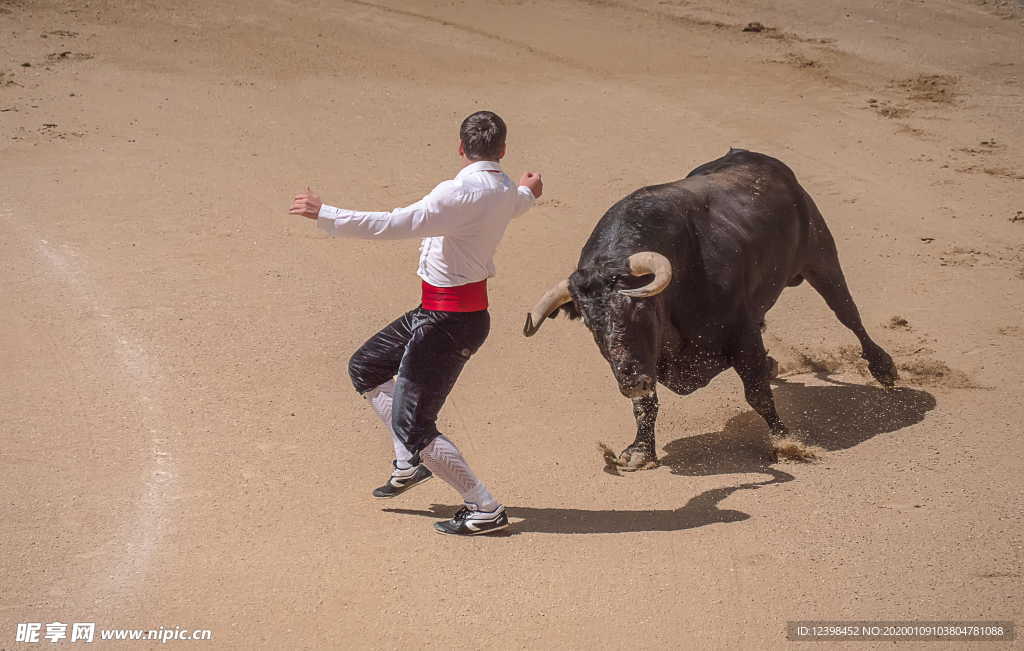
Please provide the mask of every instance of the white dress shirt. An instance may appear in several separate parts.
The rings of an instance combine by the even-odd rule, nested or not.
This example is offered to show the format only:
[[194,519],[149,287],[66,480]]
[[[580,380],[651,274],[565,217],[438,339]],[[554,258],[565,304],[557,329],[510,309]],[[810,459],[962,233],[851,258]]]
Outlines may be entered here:
[[516,185],[501,169],[497,162],[479,160],[464,167],[453,179],[442,182],[420,201],[388,212],[366,212],[343,209],[323,204],[318,215],[318,226],[334,236],[370,239],[394,239],[422,237],[418,274],[423,280],[437,287],[453,287],[484,280],[495,275],[494,254],[510,220],[528,210],[534,203],[534,195],[528,187]]

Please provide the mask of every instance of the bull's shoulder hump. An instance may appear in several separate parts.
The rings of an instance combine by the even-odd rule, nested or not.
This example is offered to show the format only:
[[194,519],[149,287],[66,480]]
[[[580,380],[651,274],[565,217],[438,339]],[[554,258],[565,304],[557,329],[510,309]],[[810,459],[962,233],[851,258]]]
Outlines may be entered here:
[[776,158],[762,153],[741,149],[731,149],[728,153],[720,158],[703,164],[692,170],[686,177],[690,178],[707,175],[730,173],[734,174],[741,173],[746,170],[760,170],[765,171],[774,170],[784,173],[792,174],[791,170],[783,162]]

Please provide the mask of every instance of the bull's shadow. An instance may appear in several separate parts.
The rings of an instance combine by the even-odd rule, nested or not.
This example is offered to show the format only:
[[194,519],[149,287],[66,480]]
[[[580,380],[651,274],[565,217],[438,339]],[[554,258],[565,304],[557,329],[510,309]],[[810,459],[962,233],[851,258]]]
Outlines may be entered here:
[[[736,491],[757,489],[794,480],[795,476],[769,465],[762,442],[767,426],[755,412],[750,411],[731,418],[722,431],[680,438],[667,444],[659,465],[670,468],[673,474],[692,476],[722,474],[765,474],[771,479],[718,488],[703,492],[676,509],[642,510],[594,510],[508,506],[509,517],[523,521],[513,523],[509,529],[492,535],[514,535],[527,532],[571,534],[679,531],[719,523],[741,522],[750,518],[749,514],[735,510],[718,508],[721,502]],[[829,450],[846,449],[876,436],[893,432],[921,421],[936,404],[935,397],[924,391],[902,387],[888,390],[870,386],[846,383],[820,374],[824,386],[812,386],[789,380],[776,380],[774,393],[780,415],[794,433],[799,432],[807,442]],[[382,509],[391,513],[441,518],[451,517],[455,507],[434,504],[428,509]],[[796,464],[786,464],[786,470],[798,468]]]
[[[888,434],[922,421],[927,412],[935,408],[936,400],[929,392],[905,387],[890,389],[844,382],[820,373],[817,378],[823,385],[810,385],[791,380],[779,379],[774,381],[773,393],[780,416],[792,432],[806,442],[829,451],[847,449],[879,435]],[[748,411],[729,419],[722,431],[680,438],[664,445],[665,455],[660,460],[660,465],[669,467],[675,475],[704,475],[761,472],[766,465],[763,441],[768,428],[763,419],[753,411]]]

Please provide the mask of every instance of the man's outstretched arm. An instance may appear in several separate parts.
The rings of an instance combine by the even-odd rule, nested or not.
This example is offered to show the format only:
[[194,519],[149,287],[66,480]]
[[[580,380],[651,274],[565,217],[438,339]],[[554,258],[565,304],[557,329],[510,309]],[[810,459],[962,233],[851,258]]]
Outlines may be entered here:
[[389,239],[420,238],[446,234],[459,224],[465,215],[462,196],[451,188],[450,182],[444,182],[422,199],[408,206],[385,212],[348,210],[324,204],[319,197],[307,188],[307,193],[296,195],[289,213],[301,215],[318,221],[318,226],[334,236],[367,239]]

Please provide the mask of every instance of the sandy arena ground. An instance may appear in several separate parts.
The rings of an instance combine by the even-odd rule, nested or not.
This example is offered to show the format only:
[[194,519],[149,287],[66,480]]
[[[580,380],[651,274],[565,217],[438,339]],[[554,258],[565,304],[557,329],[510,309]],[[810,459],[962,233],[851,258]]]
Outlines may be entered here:
[[[99,627],[211,629],[215,640],[195,648],[778,648],[786,646],[785,622],[798,619],[1024,620],[1024,412],[1020,375],[1024,357],[1024,15],[1014,2],[859,0],[641,1],[75,1],[0,0],[0,497],[0,649],[14,648],[17,622],[96,622]],[[596,220],[614,201],[641,185],[673,180],[734,146],[770,153],[789,163],[827,217],[867,327],[903,369],[899,390],[886,394],[866,376],[849,351],[856,342],[807,285],[788,290],[769,316],[768,342],[785,373],[775,392],[783,418],[828,451],[820,463],[763,465],[748,444],[766,427],[747,406],[732,371],[686,399],[662,390],[659,469],[620,476],[605,472],[597,443],[622,449],[634,436],[631,411],[582,323],[554,320],[529,341],[520,335],[524,315],[545,289],[569,273]],[[491,285],[493,332],[449,399],[441,423],[511,512],[509,534],[472,540],[437,536],[430,523],[454,511],[458,496],[438,480],[386,504],[368,497],[390,469],[385,431],[347,384],[343,363],[364,338],[417,301],[416,244],[331,240],[286,208],[308,183],[334,205],[380,210],[409,203],[457,170],[457,124],[481,107],[499,111],[510,125],[507,171],[542,170],[546,195],[505,237]]]

